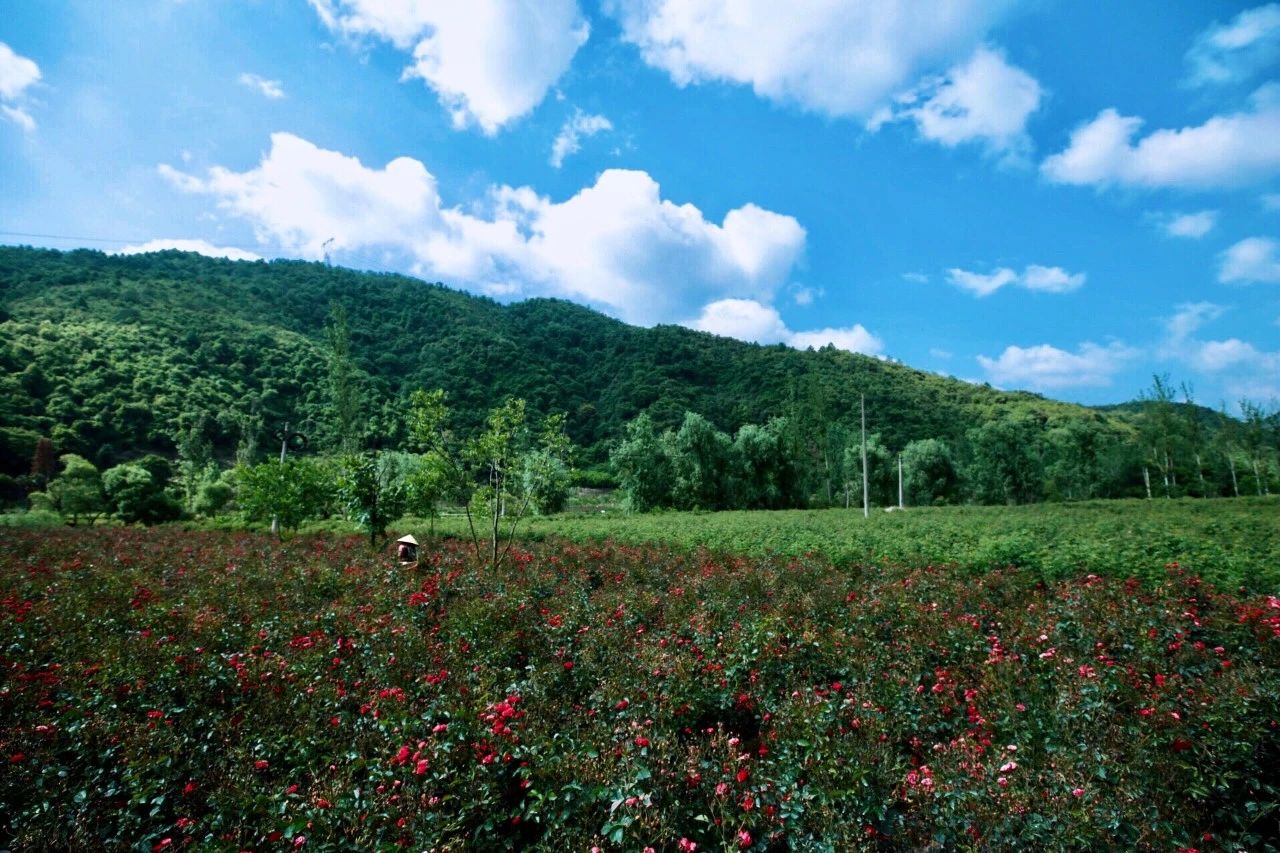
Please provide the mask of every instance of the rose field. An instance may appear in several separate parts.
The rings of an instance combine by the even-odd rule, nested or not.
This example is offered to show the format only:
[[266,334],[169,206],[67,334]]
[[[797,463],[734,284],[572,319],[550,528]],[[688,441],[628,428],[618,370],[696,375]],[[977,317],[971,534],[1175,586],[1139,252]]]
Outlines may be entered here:
[[700,550],[546,539],[493,571],[454,539],[425,547],[419,565],[406,569],[356,536],[303,535],[281,542],[254,532],[118,529],[0,531],[0,847],[10,849],[539,849],[557,850],[1276,849],[1280,841],[1280,599],[1264,591],[1223,591],[1197,579],[1194,566],[1134,565],[1132,575],[1054,577],[1026,569],[831,560],[813,555],[739,557]]

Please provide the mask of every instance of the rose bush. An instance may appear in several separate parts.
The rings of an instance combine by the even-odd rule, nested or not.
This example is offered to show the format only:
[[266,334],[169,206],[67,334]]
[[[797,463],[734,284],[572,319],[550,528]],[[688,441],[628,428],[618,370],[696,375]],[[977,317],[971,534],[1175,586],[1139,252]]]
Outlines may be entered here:
[[1155,583],[1084,576],[1052,583],[1013,568],[978,575],[941,566],[866,565],[840,570],[817,558],[759,559],[616,545],[540,544],[495,572],[475,565],[470,549],[445,543],[407,571],[387,555],[371,556],[358,537],[301,536],[282,544],[260,534],[119,529],[4,533],[0,581],[0,847],[283,849],[499,849],[610,850],[1259,848],[1280,844],[1280,598],[1221,593],[1174,565]]

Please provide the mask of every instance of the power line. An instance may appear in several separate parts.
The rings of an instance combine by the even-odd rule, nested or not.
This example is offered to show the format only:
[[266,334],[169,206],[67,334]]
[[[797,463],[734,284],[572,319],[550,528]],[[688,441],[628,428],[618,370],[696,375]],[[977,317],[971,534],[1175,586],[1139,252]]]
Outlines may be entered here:
[[[154,240],[170,239],[174,240],[183,239],[197,240],[201,238],[114,238],[27,232],[23,232],[0,230],[0,236],[109,244],[138,245],[143,245]],[[220,248],[235,249],[256,254],[260,254],[270,248],[262,245],[252,247],[218,242],[216,246]],[[283,256],[288,256],[289,252],[277,246],[273,248]]]
[[75,240],[79,241],[103,243],[145,243],[148,239],[110,238],[81,236],[77,235],[62,235],[54,234],[8,231],[0,231],[0,235],[7,236],[36,238],[41,239]]

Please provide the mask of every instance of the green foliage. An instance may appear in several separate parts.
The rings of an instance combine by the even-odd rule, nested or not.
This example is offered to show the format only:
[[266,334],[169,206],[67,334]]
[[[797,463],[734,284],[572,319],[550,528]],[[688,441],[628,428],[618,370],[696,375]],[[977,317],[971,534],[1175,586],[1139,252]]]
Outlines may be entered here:
[[946,444],[936,439],[922,439],[908,444],[902,451],[904,498],[908,506],[929,506],[949,502],[956,494],[958,486],[958,477],[950,450]]
[[[1073,572],[1061,581],[1011,567],[977,573],[881,560],[837,566],[813,556],[767,558],[622,545],[553,543],[515,552],[512,562],[481,572],[463,542],[424,549],[418,571],[405,571],[387,553],[370,554],[356,537],[299,536],[279,545],[261,534],[170,529],[9,530],[0,560],[0,642],[9,674],[0,701],[5,722],[0,827],[8,849],[497,850],[740,850],[1270,850],[1280,845],[1276,770],[1280,744],[1280,599],[1224,591],[1176,569],[1146,584]],[[983,510],[993,516],[1046,509]]]
[[[459,434],[477,433],[494,402],[512,396],[526,399],[531,415],[567,412],[566,431],[589,464],[602,463],[627,422],[647,410],[659,431],[679,428],[686,411],[696,411],[728,435],[744,425],[786,416],[791,437],[807,436],[806,492],[825,495],[823,456],[832,425],[854,426],[859,393],[866,395],[869,426],[892,451],[922,437],[958,442],[967,430],[1000,413],[1031,413],[1048,420],[1092,415],[1081,407],[952,380],[887,361],[827,348],[806,352],[744,343],[678,327],[634,328],[565,301],[531,300],[507,306],[401,276],[362,273],[297,261],[235,262],[176,252],[129,256],[0,247],[0,445],[11,440],[22,474],[40,435],[104,468],[148,450],[172,452],[184,418],[195,412],[218,413],[207,434],[216,458],[252,463],[265,445],[263,431],[310,421],[316,425],[316,446],[338,445],[364,422],[376,423],[388,446],[399,446],[405,400],[417,388],[443,388],[448,394]],[[1102,419],[1120,425],[1132,416],[1121,411]]]
[[972,497],[978,502],[1016,504],[1035,502],[1041,497],[1044,477],[1042,450],[1038,439],[1042,426],[1028,417],[1007,417],[989,421],[966,434],[969,453],[964,479]]
[[732,505],[748,509],[776,509],[795,505],[798,499],[798,479],[794,461],[788,451],[788,426],[785,418],[774,418],[764,425],[747,424],[741,427],[736,434],[731,451],[730,472],[734,494]]
[[182,509],[179,503],[166,491],[171,475],[170,463],[158,456],[150,454],[135,462],[125,463],[114,467],[102,473],[102,483],[108,504],[118,517],[126,523],[154,524],[177,519],[181,516]]
[[235,497],[234,470],[225,472],[216,479],[206,480],[200,484],[193,506],[193,511],[197,516],[211,517],[218,514],[228,507]]
[[48,496],[54,508],[74,526],[85,518],[91,526],[107,507],[102,477],[96,467],[86,460],[74,454],[67,454],[62,457],[63,471],[48,487]]
[[[304,521],[319,517],[334,499],[333,470],[321,460],[309,457],[291,457],[282,462],[271,460],[252,466],[239,466],[231,479],[234,485],[236,502],[248,519],[262,523],[276,519],[283,530],[295,530]],[[208,485],[199,500],[212,508],[224,494],[222,488],[228,483],[221,479]],[[222,504],[206,514],[211,514],[227,504],[224,498]]]
[[406,465],[402,455],[372,450],[342,458],[337,485],[337,495],[350,517],[368,534],[371,548],[376,548],[385,537],[386,525],[404,515],[407,497],[405,482]]
[[679,430],[668,437],[669,451],[673,472],[672,503],[678,509],[722,509],[728,507],[729,483],[732,445],[728,436],[718,430],[705,418],[695,412],[687,412]]
[[642,512],[671,505],[675,477],[667,444],[657,432],[653,419],[645,412],[626,425],[624,437],[611,453],[611,463],[625,497],[626,506],[633,511]]
[[362,443],[361,407],[355,382],[355,370],[352,354],[351,333],[346,309],[340,303],[332,302],[330,308],[330,321],[325,328],[325,336],[329,352],[329,407],[330,425],[334,436],[333,449],[345,454],[351,454],[357,451]]
[[46,437],[41,436],[38,441],[32,455],[31,470],[31,476],[43,487],[47,487],[50,479],[54,474],[55,464],[55,456],[52,442]]
[[[972,574],[1012,564],[1048,579],[1062,579],[1088,572],[1118,578],[1137,577],[1156,582],[1165,576],[1165,565],[1176,563],[1223,587],[1280,594],[1280,497],[1233,500],[1113,500],[1015,506],[953,506],[930,508],[910,505],[904,512],[874,512],[864,520],[859,509],[794,510],[773,512],[665,513],[637,515],[567,515],[531,520],[528,537],[558,536],[585,543],[611,539],[632,544],[663,543],[689,549],[703,547],[758,556],[824,554],[840,567],[887,561],[911,564],[953,566]],[[444,529],[461,533],[455,521]]]

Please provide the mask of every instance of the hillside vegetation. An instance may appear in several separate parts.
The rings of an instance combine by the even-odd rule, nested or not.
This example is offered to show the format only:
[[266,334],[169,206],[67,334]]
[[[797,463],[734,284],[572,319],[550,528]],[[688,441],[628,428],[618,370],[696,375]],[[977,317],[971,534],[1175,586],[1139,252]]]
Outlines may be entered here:
[[660,429],[677,427],[686,411],[699,412],[724,431],[807,408],[832,422],[855,418],[859,394],[865,394],[871,426],[893,448],[922,437],[954,438],[998,414],[1020,411],[1045,419],[1074,415],[1107,427],[1121,419],[1030,394],[997,391],[832,348],[814,352],[745,343],[673,326],[635,328],[565,301],[538,299],[507,305],[398,275],[363,273],[301,261],[235,262],[176,252],[130,256],[0,247],[0,436],[11,459],[28,460],[38,435],[50,435],[59,452],[76,452],[102,467],[149,450],[172,452],[180,425],[202,413],[214,418],[210,438],[225,458],[247,438],[261,442],[284,422],[312,424],[314,447],[332,439],[326,412],[326,322],[336,302],[349,316],[353,360],[371,439],[394,446],[403,435],[402,402],[414,388],[445,388],[460,428],[471,429],[506,395],[522,396],[536,413],[566,412],[570,436],[591,461],[603,461],[625,422],[648,410]]
[[[287,433],[291,448],[327,464],[363,451],[423,451],[450,436],[473,438],[508,401],[530,427],[552,416],[568,442],[557,452],[565,483],[576,464],[581,482],[621,485],[630,509],[770,509],[858,504],[864,493],[872,505],[965,503],[1014,504],[1091,498],[1267,495],[1280,479],[1280,412],[1241,400],[1242,421],[1193,404],[1190,389],[1158,376],[1141,401],[1101,410],[966,383],[828,346],[815,352],[752,344],[673,326],[635,328],[568,302],[538,299],[507,305],[398,275],[363,273],[297,261],[235,262],[176,252],[126,256],[0,247],[0,501],[52,508],[72,521],[98,507],[97,469],[114,513],[126,520],[155,520],[245,506],[242,477],[217,484],[227,463],[251,466],[273,455]],[[411,431],[414,393],[438,392],[442,416],[428,433]],[[155,496],[126,511],[120,497],[145,479]],[[427,512],[461,494],[418,490]],[[328,518],[335,507],[327,498],[302,514]],[[860,420],[864,400],[869,434],[863,449]]]

